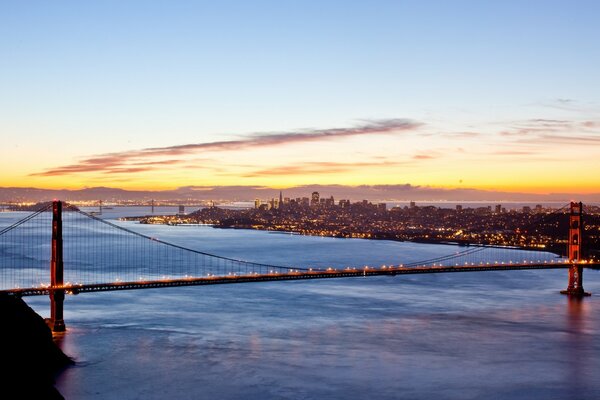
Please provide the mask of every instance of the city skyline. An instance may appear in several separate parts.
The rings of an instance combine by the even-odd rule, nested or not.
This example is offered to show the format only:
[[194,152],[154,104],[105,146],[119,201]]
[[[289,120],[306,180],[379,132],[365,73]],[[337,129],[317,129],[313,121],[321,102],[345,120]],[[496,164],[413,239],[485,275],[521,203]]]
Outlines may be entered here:
[[445,189],[407,185],[365,185],[355,186],[333,185],[304,185],[280,189],[257,186],[203,186],[199,187],[193,186],[183,187],[172,190],[157,191],[145,190],[129,190],[105,187],[95,187],[71,190],[28,188],[0,188],[0,202],[9,203],[26,203],[45,202],[55,199],[61,199],[82,204],[97,204],[101,201],[126,204],[144,204],[150,201],[184,204],[194,204],[198,202],[231,202],[241,201],[252,202],[257,199],[264,201],[276,198],[283,191],[284,197],[295,198],[310,197],[312,192],[317,191],[328,197],[332,196],[336,199],[346,199],[354,201],[365,200],[380,202],[397,202],[462,203],[495,203],[499,202],[518,203],[527,203],[562,204],[572,201],[581,201],[591,205],[599,205],[600,193],[582,194],[557,193],[539,194],[474,190],[470,189]]
[[600,100],[598,96],[599,29],[594,18],[600,7],[594,2],[505,2],[496,5],[473,2],[379,2],[366,4],[336,1],[298,5],[273,2],[212,4],[184,2],[175,7],[165,3],[127,2],[37,4],[36,8],[21,4],[0,5],[0,47],[8,61],[0,65],[2,146],[0,187],[71,189],[106,187],[134,190],[167,191],[185,187],[256,187],[282,189],[312,185],[373,186],[405,186],[471,194],[462,200],[478,199],[481,193],[500,193],[585,195],[600,201],[597,148],[600,143]]

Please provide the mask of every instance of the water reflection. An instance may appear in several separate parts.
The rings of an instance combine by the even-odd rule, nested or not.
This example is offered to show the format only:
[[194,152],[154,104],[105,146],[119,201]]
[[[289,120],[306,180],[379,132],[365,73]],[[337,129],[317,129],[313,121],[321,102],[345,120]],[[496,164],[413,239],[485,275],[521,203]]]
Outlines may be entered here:
[[589,342],[590,338],[586,328],[589,311],[589,303],[583,298],[568,296],[566,316],[566,323],[567,333],[564,347],[568,367],[565,372],[567,373],[567,384],[570,390],[570,398],[581,398],[581,389],[585,387],[585,378],[581,375],[586,375],[590,366],[588,360],[590,353]]

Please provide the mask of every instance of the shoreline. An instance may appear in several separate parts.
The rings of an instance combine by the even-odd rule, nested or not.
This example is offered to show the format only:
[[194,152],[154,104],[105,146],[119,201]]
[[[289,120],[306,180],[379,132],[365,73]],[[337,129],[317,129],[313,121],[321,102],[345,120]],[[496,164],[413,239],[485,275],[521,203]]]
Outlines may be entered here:
[[165,223],[143,222],[140,220],[146,217],[126,217],[118,220],[127,221],[136,221],[141,224],[153,225],[176,226],[209,226],[216,229],[230,229],[256,231],[262,231],[273,234],[285,234],[299,236],[304,236],[325,237],[341,239],[387,240],[397,242],[405,242],[427,244],[437,244],[450,245],[462,247],[483,247],[503,249],[510,249],[528,251],[541,251],[554,254],[558,257],[565,256],[559,248],[565,246],[549,245],[543,248],[528,246],[523,246],[503,245],[491,243],[460,241],[455,241],[444,239],[421,238],[405,239],[387,236],[348,236],[332,234],[313,234],[296,231],[292,231],[285,229],[262,229],[249,227],[231,226],[222,226],[218,224],[200,223]]

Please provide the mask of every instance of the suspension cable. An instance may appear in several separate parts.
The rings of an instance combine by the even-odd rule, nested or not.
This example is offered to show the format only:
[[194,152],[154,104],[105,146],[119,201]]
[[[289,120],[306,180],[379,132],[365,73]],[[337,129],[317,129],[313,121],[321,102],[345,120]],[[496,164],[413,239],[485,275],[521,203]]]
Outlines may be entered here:
[[40,214],[46,211],[51,208],[52,208],[52,204],[49,204],[24,218],[1,230],[0,231],[0,235],[2,235],[25,223]]
[[168,242],[129,229],[115,224],[93,215],[80,210],[68,204],[64,204],[73,211],[99,222],[124,232],[171,247],[201,255],[207,256],[227,261],[237,262],[255,266],[273,268],[292,270],[308,270],[308,268],[300,268],[277,265],[264,264],[238,259],[217,255],[193,249]]

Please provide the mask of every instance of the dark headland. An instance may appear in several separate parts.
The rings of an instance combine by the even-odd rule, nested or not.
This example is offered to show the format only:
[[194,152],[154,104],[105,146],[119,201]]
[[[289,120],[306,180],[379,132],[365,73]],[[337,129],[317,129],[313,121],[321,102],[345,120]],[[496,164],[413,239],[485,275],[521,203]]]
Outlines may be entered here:
[[12,393],[12,398],[64,399],[54,386],[55,375],[74,362],[60,350],[53,341],[52,333],[44,320],[20,298],[0,293],[0,338],[2,370],[0,374],[0,389],[4,394]]

